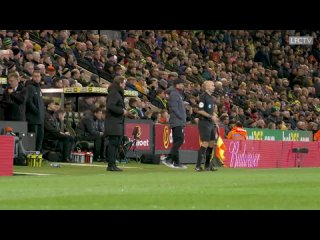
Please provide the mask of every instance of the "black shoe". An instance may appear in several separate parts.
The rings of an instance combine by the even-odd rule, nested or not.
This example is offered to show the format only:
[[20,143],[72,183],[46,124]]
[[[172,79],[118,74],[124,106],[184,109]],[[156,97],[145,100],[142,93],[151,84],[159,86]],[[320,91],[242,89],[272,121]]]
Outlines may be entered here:
[[123,171],[123,169],[119,168],[116,166],[113,167],[114,171]]
[[207,171],[218,171],[218,169],[214,167],[208,167],[204,169]]
[[203,171],[203,168],[201,166],[197,166],[195,169],[195,171],[199,172]]
[[173,167],[176,168],[183,169],[187,169],[187,166],[179,163],[174,162],[176,163],[173,163]]
[[123,170],[119,168],[115,165],[111,166],[108,166],[106,170],[109,171],[123,171]]

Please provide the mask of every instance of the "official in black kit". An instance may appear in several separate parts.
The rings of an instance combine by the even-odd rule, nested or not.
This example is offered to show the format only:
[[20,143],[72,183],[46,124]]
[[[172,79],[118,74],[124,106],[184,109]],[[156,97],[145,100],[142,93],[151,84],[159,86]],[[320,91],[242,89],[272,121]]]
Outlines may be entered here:
[[213,149],[215,137],[215,128],[217,125],[217,118],[214,111],[215,109],[215,104],[213,99],[212,94],[215,88],[213,81],[205,81],[202,86],[204,91],[202,95],[200,95],[199,104],[199,112],[198,110],[199,120],[198,127],[200,136],[201,144],[200,148],[198,152],[198,157],[196,166],[195,171],[203,171],[201,164],[202,159],[205,159],[205,170],[209,171],[216,170],[213,166],[210,166],[210,162],[211,154]]

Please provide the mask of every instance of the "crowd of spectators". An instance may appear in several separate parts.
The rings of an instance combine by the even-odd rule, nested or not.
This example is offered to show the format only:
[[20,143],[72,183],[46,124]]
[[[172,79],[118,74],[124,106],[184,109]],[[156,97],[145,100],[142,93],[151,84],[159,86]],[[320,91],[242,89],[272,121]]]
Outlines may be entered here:
[[[179,78],[186,81],[184,102],[186,106],[188,122],[197,123],[198,101],[202,83],[206,80],[212,80],[215,85],[214,100],[216,104],[216,112],[226,130],[231,129],[231,125],[239,121],[246,128],[259,128],[318,131],[320,121],[320,71],[319,67],[320,55],[320,42],[319,31],[269,30],[121,30],[121,39],[110,39],[107,35],[91,30],[34,30],[30,31],[0,30],[0,76],[5,77],[11,72],[18,72],[20,76],[20,84],[23,85],[30,80],[35,67],[41,70],[41,88],[58,88],[80,86],[108,87],[115,76],[125,76],[127,80],[126,89],[139,91],[139,97],[126,99],[127,108],[139,119],[151,119],[155,122],[166,123],[168,118],[167,90],[171,87],[174,80]],[[95,107],[105,109],[105,97],[93,97],[81,99],[79,109],[94,111]],[[301,36],[314,36],[314,45],[289,45],[289,36]],[[78,61],[84,62],[88,68],[89,72],[78,66]],[[30,35],[40,39],[42,44],[31,41]],[[65,55],[57,55],[56,49],[62,50]]]

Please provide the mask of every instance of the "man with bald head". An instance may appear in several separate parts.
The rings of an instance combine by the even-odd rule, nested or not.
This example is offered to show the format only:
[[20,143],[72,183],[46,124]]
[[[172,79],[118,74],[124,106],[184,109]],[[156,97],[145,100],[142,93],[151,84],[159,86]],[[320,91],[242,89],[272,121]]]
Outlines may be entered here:
[[196,166],[195,171],[203,171],[203,168],[201,166],[202,159],[205,159],[205,170],[210,171],[218,170],[211,166],[210,167],[210,162],[211,154],[213,149],[215,137],[215,127],[217,126],[218,120],[215,113],[214,114],[215,106],[212,96],[213,91],[214,92],[215,87],[213,81],[205,81],[202,86],[203,91],[204,91],[202,95],[200,95],[199,104],[199,109],[198,113],[199,117],[199,122],[198,126],[200,137],[201,142],[201,146],[198,152],[198,157]]

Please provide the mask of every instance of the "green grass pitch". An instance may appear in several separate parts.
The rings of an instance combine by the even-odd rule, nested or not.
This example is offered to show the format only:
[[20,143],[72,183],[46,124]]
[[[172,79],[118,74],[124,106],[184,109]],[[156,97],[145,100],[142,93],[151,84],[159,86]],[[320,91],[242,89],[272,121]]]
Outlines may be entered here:
[[118,165],[124,168],[124,172],[106,172],[105,164],[83,165],[67,164],[57,168],[50,167],[50,163],[45,162],[42,167],[32,167],[14,166],[14,177],[0,177],[0,209],[81,209],[144,209],[149,210],[176,209],[180,210],[207,209],[219,209],[223,210],[238,209],[320,209],[320,168],[261,169],[241,169],[221,168],[216,172],[194,172],[194,165],[188,165],[188,170],[172,169],[162,165],[141,164],[133,162]]

